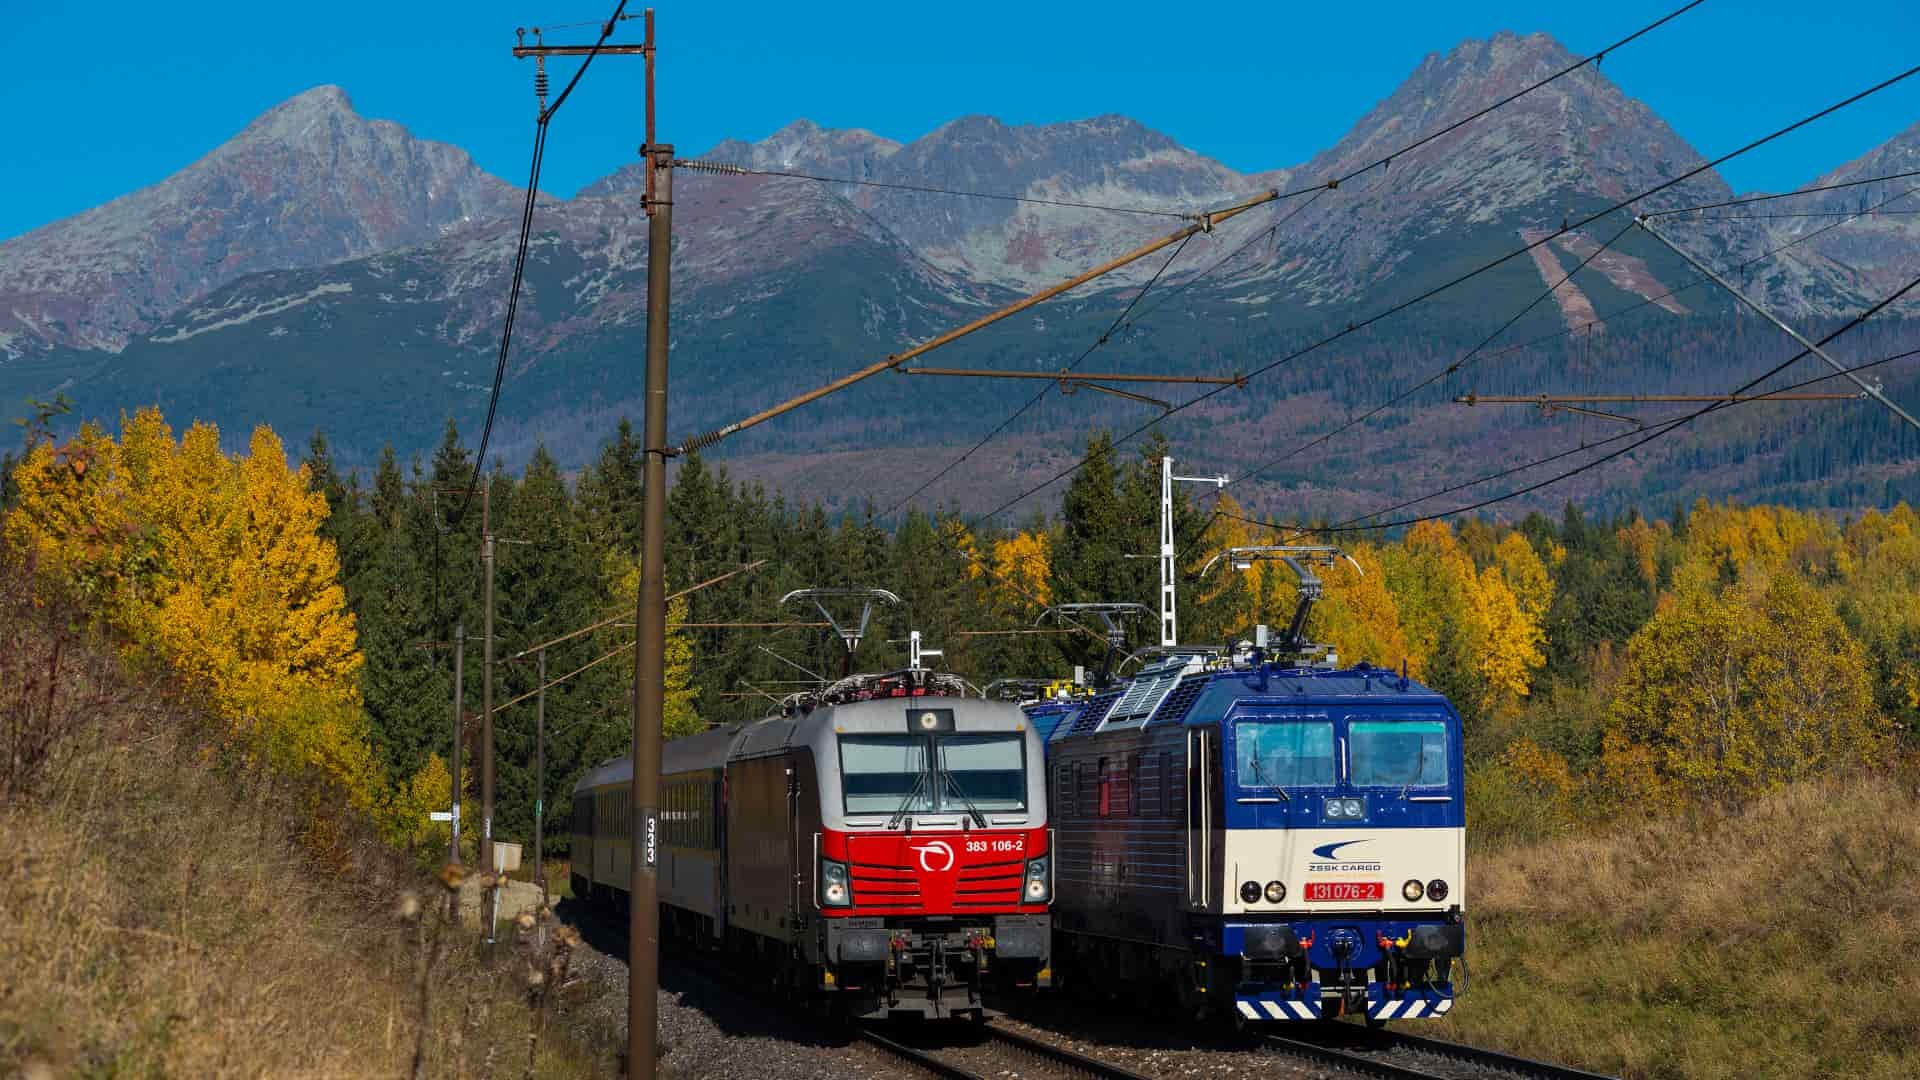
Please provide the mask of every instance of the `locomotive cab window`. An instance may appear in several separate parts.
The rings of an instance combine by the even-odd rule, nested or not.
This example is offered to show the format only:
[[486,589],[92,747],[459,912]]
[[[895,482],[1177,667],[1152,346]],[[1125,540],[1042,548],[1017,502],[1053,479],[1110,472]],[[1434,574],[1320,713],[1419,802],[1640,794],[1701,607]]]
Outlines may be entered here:
[[1353,720],[1349,726],[1351,783],[1356,786],[1415,787],[1445,786],[1449,782],[1447,751],[1446,726],[1441,720]]
[[945,734],[925,735],[846,735],[839,738],[844,806],[848,814],[893,814],[897,812],[994,812],[1025,811],[1027,799],[1026,760],[1024,738],[1018,734]]
[[1333,724],[1327,721],[1275,720],[1242,720],[1233,728],[1235,747],[1235,777],[1240,788],[1275,789],[1333,786],[1337,781],[1337,758]]

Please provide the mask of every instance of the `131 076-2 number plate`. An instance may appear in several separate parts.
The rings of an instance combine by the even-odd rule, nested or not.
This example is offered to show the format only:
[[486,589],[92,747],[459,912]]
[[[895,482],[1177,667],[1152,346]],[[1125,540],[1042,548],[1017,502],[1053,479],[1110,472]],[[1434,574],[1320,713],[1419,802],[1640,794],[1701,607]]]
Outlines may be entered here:
[[1344,902],[1377,901],[1384,899],[1384,884],[1380,882],[1321,882],[1310,882],[1306,887],[1305,898],[1306,902]]

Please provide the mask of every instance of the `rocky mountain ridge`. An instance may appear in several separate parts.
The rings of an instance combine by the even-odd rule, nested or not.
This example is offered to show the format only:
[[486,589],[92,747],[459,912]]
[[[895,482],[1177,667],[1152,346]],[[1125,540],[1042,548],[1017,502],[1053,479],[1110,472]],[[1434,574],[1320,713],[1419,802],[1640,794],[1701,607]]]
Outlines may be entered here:
[[[0,359],[0,397],[68,390],[92,416],[145,400],[230,423],[266,419],[289,431],[325,427],[349,460],[404,432],[431,442],[446,414],[465,421],[485,405],[518,223],[515,192],[451,148],[412,140],[398,126],[360,119],[337,88],[319,88],[271,112],[229,145],[162,184],[0,246]],[[1271,188],[1296,194],[1192,239],[1099,363],[1193,373],[1246,370],[1334,327],[1442,283],[1699,164],[1700,156],[1672,129],[1594,69],[1582,69],[1374,169],[1363,166],[1575,62],[1548,36],[1502,34],[1432,55],[1336,144],[1299,166],[1243,175],[1123,116],[1014,127],[988,117],[962,117],[908,143],[798,121],[758,142],[726,141],[698,157],[760,170],[1169,211],[1219,206]],[[932,334],[1180,225],[1176,218],[785,177],[685,171],[676,177],[674,321],[676,428],[719,421]],[[535,439],[565,439],[564,460],[599,420],[634,411],[633,363],[643,339],[646,231],[632,166],[540,207],[512,358],[503,446],[525,450]],[[1349,386],[1318,369],[1223,399],[1205,421],[1255,446],[1317,394],[1353,410],[1408,361],[1476,341],[1630,223],[1618,214],[1519,257],[1346,345],[1328,363],[1377,353],[1388,366]],[[1754,286],[1784,313],[1817,320],[1857,311],[1912,261],[1912,219],[1877,215],[1814,235],[1827,219],[1702,214],[1673,226],[1690,248],[1726,267],[1752,263]],[[1580,326],[1596,333],[1705,334],[1732,306],[1708,288],[1665,296],[1694,277],[1673,255],[1630,229],[1515,327],[1513,338]],[[876,444],[907,432],[925,452],[988,428],[1005,388],[887,377],[740,445],[755,453]],[[997,326],[941,356],[956,363],[1052,371],[1074,360],[1165,260],[1154,256],[1101,283]],[[1830,177],[1884,175],[1914,160],[1920,131],[1910,131]],[[1652,209],[1726,200],[1733,192],[1710,170],[1646,201]],[[1075,431],[1136,406],[1080,395],[1058,422]],[[1757,205],[1815,204],[1852,215],[1878,187]],[[1627,351],[1611,361],[1619,374],[1674,372]],[[1707,390],[1724,372],[1709,364],[1685,370]],[[1028,439],[1053,438],[1043,418]]]

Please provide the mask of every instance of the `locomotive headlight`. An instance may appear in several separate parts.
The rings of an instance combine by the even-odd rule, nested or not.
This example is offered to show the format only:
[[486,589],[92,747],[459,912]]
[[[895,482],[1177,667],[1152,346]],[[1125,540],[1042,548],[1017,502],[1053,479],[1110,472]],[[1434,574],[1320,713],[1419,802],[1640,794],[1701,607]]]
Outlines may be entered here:
[[[1402,895],[1407,902],[1417,902],[1422,898],[1424,891],[1422,883],[1416,879],[1409,879],[1403,886]],[[1443,888],[1444,894],[1444,883],[1440,883]]]
[[834,907],[850,906],[852,902],[847,866],[834,861],[822,859],[821,864],[821,902],[823,906]]
[[1323,800],[1323,816],[1329,820],[1352,820],[1357,821],[1365,817],[1366,811],[1365,799],[1356,797],[1330,797]]
[[1267,902],[1278,904],[1284,900],[1286,893],[1285,884],[1277,880],[1267,883],[1264,892]]
[[1249,904],[1256,903],[1260,900],[1262,893],[1259,882],[1249,880],[1243,883],[1240,889],[1240,896],[1243,902]]
[[1449,893],[1449,886],[1444,880],[1434,879],[1427,884],[1426,891],[1428,899],[1437,902],[1445,900]]
[[1025,903],[1045,903],[1051,899],[1050,866],[1048,858],[1043,856],[1027,862],[1023,895]]

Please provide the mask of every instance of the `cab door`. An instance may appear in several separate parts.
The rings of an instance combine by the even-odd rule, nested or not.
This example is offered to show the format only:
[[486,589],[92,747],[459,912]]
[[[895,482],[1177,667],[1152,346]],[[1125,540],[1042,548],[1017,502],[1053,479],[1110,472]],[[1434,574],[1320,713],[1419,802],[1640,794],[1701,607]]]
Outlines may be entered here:
[[1215,822],[1214,808],[1219,795],[1218,732],[1209,728],[1193,728],[1187,732],[1186,834],[1187,902],[1191,909],[1208,909],[1212,902],[1210,884],[1213,879],[1215,853],[1212,839]]

